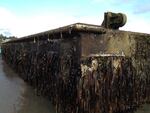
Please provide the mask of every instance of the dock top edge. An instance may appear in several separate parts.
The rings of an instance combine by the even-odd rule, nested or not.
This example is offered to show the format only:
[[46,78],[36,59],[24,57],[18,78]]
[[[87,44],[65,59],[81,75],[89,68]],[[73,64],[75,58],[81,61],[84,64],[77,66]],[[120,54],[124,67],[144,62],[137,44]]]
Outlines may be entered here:
[[103,33],[107,30],[106,29],[100,26],[96,25],[81,23],[76,23],[74,24],[69,25],[62,27],[61,27],[54,29],[38,33],[22,37],[20,37],[16,39],[10,40],[6,42],[3,42],[3,44],[8,43],[21,41],[26,40],[37,38],[37,37],[47,35],[51,35],[60,33],[64,33],[77,32],[90,32],[99,33]]

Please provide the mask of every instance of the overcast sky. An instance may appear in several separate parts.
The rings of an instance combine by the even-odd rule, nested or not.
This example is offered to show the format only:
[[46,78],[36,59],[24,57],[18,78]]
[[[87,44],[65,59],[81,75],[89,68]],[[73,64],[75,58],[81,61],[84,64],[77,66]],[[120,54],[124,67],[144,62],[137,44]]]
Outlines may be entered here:
[[13,35],[19,37],[36,33],[70,24],[78,22],[101,25],[103,18],[104,12],[111,11],[118,13],[119,12],[125,13],[127,16],[127,24],[123,27],[121,29],[129,31],[134,31],[139,32],[150,33],[150,0],[0,0],[0,31],[7,31],[9,32]]

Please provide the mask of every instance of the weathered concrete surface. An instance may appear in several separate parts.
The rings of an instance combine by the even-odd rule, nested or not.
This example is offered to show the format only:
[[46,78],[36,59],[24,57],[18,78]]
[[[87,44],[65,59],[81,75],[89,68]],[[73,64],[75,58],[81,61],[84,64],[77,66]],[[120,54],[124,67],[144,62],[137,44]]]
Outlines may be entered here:
[[[119,54],[121,54],[122,52],[126,55],[125,56],[131,57],[134,53],[135,54],[136,47],[138,43],[142,44],[147,44],[149,40],[150,36],[150,35],[146,34],[138,33],[129,32],[114,30],[107,30],[105,33],[101,34],[87,33],[81,34],[82,40],[81,38],[82,52],[82,56],[86,56],[92,53],[94,54],[101,53]],[[147,49],[149,49],[148,47]],[[137,51],[138,53],[138,50]]]

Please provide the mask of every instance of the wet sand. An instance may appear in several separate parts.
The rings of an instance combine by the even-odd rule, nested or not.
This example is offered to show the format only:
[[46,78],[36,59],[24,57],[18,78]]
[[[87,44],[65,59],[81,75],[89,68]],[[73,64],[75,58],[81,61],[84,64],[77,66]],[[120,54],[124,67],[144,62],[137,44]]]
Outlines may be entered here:
[[16,73],[11,70],[5,63],[5,62],[1,60],[1,57],[0,59],[0,113],[55,113],[53,107],[48,99],[44,98],[40,96],[36,96],[34,89],[25,83],[22,79],[18,77]]

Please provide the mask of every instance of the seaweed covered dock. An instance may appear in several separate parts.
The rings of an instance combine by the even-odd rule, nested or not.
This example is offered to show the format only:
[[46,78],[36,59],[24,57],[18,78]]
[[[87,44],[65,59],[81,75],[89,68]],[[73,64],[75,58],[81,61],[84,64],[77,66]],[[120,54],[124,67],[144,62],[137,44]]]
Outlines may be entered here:
[[123,31],[115,29],[109,29],[101,26],[85,24],[81,23],[77,23],[72,25],[40,33],[17,39],[6,42],[2,44],[2,57],[22,78],[36,89],[37,94],[45,96],[49,98],[55,107],[57,113],[125,113],[132,111],[138,108],[142,104],[150,102],[150,74],[150,35],[148,34]]

